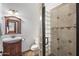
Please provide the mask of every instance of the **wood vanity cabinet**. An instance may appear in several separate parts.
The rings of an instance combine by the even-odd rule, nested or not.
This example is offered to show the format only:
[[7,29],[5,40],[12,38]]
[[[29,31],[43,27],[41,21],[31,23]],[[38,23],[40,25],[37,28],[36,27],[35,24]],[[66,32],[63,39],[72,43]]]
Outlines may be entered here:
[[18,41],[13,43],[9,42],[3,42],[3,56],[21,56],[22,55],[21,48],[21,40]]

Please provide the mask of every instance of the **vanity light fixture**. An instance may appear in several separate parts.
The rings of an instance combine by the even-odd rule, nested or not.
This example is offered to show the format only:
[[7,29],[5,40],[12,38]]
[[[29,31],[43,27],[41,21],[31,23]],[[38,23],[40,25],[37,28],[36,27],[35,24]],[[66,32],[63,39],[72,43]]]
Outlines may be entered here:
[[18,13],[18,11],[16,10],[9,9],[8,12],[10,15],[17,15]]

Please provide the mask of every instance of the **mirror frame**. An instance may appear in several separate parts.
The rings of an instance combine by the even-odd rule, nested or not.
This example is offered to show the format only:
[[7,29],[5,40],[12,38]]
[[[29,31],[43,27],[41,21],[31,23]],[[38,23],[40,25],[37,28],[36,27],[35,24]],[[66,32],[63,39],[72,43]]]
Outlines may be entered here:
[[[5,34],[21,34],[21,19],[14,16],[5,16]],[[10,23],[14,23],[14,25],[10,25],[8,24]],[[13,28],[11,32],[10,28],[11,29],[11,26],[15,26],[13,27],[12,28]],[[14,29],[14,30],[13,31],[13,29]]]

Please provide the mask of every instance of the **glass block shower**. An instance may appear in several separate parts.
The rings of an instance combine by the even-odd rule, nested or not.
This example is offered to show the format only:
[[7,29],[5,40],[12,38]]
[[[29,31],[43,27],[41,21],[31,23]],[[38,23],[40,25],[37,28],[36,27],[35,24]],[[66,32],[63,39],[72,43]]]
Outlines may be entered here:
[[[46,49],[45,55],[54,56],[75,56],[76,54],[76,4],[74,3],[63,3],[54,8],[49,11],[47,10],[45,10],[45,37],[49,39],[44,41],[46,41],[46,44],[47,42],[49,43],[44,46],[46,46],[45,50]],[[40,55],[42,55],[42,38],[40,38]],[[46,5],[45,8],[47,8]],[[41,35],[40,37],[42,37]],[[41,34],[41,31],[40,32]]]

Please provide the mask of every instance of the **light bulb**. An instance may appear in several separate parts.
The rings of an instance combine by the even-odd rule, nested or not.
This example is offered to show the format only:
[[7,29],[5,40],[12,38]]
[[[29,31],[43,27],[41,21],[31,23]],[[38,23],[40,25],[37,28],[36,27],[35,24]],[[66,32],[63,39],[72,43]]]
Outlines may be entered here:
[[18,12],[15,12],[15,15],[19,15]]
[[11,9],[9,11],[8,9],[8,14],[12,15],[13,13]]

